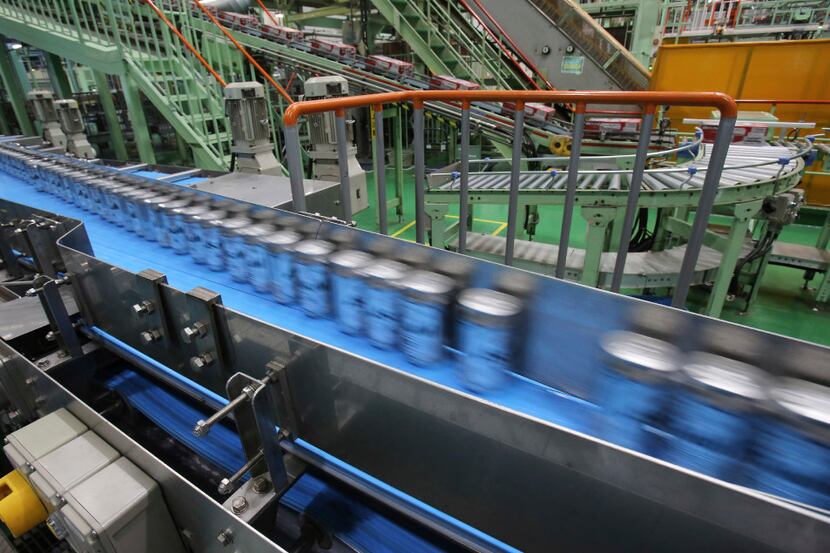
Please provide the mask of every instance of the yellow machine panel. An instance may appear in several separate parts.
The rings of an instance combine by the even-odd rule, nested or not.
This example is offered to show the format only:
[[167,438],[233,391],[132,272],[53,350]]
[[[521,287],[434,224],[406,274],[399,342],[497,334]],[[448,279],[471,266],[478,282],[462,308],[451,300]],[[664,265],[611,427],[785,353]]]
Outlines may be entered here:
[[[650,85],[651,90],[708,91],[723,91],[738,99],[799,100],[830,100],[830,40],[806,40],[800,41],[750,42],[662,45],[659,50]],[[816,121],[816,134],[824,127],[830,127],[830,105],[801,104],[793,105],[746,104],[738,106],[744,111],[772,111],[780,121]],[[805,175],[803,184],[809,203],[830,205],[830,177]],[[682,119],[689,117],[710,117],[709,110],[702,108],[675,108],[667,114],[675,125],[685,130],[691,130],[681,124]],[[821,162],[817,162],[810,170],[821,170]]]

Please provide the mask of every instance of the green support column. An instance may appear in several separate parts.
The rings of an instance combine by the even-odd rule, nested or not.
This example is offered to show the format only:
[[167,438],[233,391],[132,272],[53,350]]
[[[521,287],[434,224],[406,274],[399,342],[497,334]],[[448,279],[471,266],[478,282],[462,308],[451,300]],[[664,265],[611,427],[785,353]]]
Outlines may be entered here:
[[15,50],[11,50],[9,53],[12,64],[16,72],[24,94],[28,94],[32,87],[28,74],[22,60],[21,55],[23,48]]
[[11,130],[7,122],[5,117],[0,117],[0,134],[5,135],[11,135]]
[[651,61],[651,53],[653,48],[654,30],[658,27],[661,10],[652,3],[654,2],[650,1],[641,1],[636,10],[636,14],[633,29],[633,34],[631,43],[630,52],[636,57],[648,68]]
[[189,155],[190,149],[187,143],[181,136],[179,133],[176,133],[176,142],[179,155],[180,159],[180,164],[183,166],[187,166],[189,163],[190,157]]
[[734,207],[734,219],[727,239],[726,246],[722,252],[722,257],[708,302],[705,314],[712,317],[720,317],[738,259],[739,259],[749,225],[750,220],[758,213],[761,203],[756,201],[743,204],[739,204]]
[[403,204],[404,200],[403,195],[403,181],[404,177],[403,162],[403,124],[402,120],[403,114],[400,105],[397,105],[393,121],[394,153],[395,186],[396,196],[398,203],[396,206],[396,213],[399,224],[403,219],[404,215]]
[[12,105],[17,121],[22,133],[30,136],[35,134],[34,127],[27,111],[25,93],[15,70],[13,64],[10,54],[6,46],[5,38],[0,34],[0,76],[8,97]]
[[53,54],[47,54],[46,58],[47,64],[47,71],[54,91],[60,98],[67,99],[72,98],[72,88],[61,58]]
[[601,257],[606,240],[609,224],[615,219],[617,209],[613,207],[594,207],[586,206],[581,209],[581,215],[586,221],[588,225],[585,256],[581,282],[588,286],[596,287],[598,283]]
[[117,159],[124,160],[128,159],[127,149],[123,133],[115,107],[108,78],[105,74],[95,70],[93,73],[101,105],[103,109],[109,132],[109,137]]
[[121,76],[121,83],[128,111],[128,115],[133,131],[140,159],[144,163],[155,164],[156,162],[154,151],[141,100],[140,92],[136,83],[126,70]]
[[447,235],[446,216],[448,212],[448,205],[444,204],[426,204],[425,209],[426,216],[429,220],[428,235],[428,242],[431,246],[443,249],[446,245],[447,239],[450,237]]
[[[9,53],[12,65],[17,75],[18,81],[21,85],[21,88],[26,98],[28,98],[28,94],[33,88],[22,59],[22,52],[29,50],[26,48],[18,48],[20,49],[10,50]],[[43,131],[43,126],[42,122],[36,119],[31,119],[34,126],[34,134],[42,137]]]

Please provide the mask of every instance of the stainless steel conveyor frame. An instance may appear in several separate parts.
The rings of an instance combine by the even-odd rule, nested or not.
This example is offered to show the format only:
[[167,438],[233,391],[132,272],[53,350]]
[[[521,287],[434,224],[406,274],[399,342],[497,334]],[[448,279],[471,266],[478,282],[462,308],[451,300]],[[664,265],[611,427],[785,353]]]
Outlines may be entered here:
[[[252,318],[223,305],[220,297],[200,288],[185,293],[166,284],[162,274],[129,272],[94,258],[82,222],[69,221],[74,227],[58,243],[86,327],[97,327],[153,361],[138,368],[150,372],[174,366],[180,378],[224,396],[226,381],[238,374],[261,381],[271,370],[279,374],[267,392],[276,396],[277,410],[270,415],[253,409],[252,418],[237,417],[244,444],[252,434],[271,449],[263,470],[277,483],[286,470],[280,462],[292,457],[322,470],[352,488],[371,495],[407,517],[473,550],[490,550],[494,546],[473,529],[524,550],[627,548],[637,550],[699,551],[712,545],[732,551],[818,551],[830,541],[829,515],[701,475],[542,420],[499,403],[435,381],[429,375],[378,364]],[[830,349],[557,280],[531,276],[537,291],[531,302],[547,298],[589,305],[607,321],[601,332],[647,326],[670,332],[681,347],[739,355],[776,374],[788,374],[826,381]],[[3,378],[23,392],[13,400],[34,417],[64,405],[133,457],[161,484],[175,519],[195,537],[195,550],[222,551],[215,536],[227,526],[239,539],[233,544],[246,550],[279,550],[127,439],[45,373],[2,344]],[[475,274],[504,279],[518,278],[518,270],[476,261]],[[0,210],[5,218],[59,216],[3,201]],[[209,326],[204,339],[191,345],[178,338],[192,321],[205,321]],[[189,359],[208,349],[221,352],[216,363],[201,371],[190,366]],[[382,241],[398,245],[392,238],[350,229],[365,248]],[[132,306],[146,300],[160,307],[148,317],[132,317]],[[139,336],[149,328],[165,328],[161,339],[147,344]],[[600,336],[569,336],[573,347],[588,346]],[[556,356],[556,352],[535,350],[535,355]],[[323,221],[322,233],[338,227]],[[26,381],[34,376],[37,386],[27,389]],[[457,255],[431,250],[438,257]],[[276,423],[284,432],[268,431]]]

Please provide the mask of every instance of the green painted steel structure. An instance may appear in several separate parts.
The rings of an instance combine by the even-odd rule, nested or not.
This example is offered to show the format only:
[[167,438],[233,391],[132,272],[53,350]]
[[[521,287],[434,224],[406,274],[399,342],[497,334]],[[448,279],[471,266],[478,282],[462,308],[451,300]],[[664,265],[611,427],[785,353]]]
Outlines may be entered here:
[[[45,1],[0,0],[0,32],[46,52],[105,75],[117,76],[123,91],[136,144],[141,160],[150,163],[155,161],[150,133],[142,107],[145,97],[174,129],[179,144],[186,144],[190,159],[181,160],[205,169],[224,170],[230,165],[230,133],[224,110],[221,87],[162,21],[143,2],[122,2],[115,0],[65,0]],[[505,88],[521,88],[527,81],[472,16],[454,4],[430,0],[418,3],[418,13],[427,19],[415,25],[411,42],[414,52],[430,70]],[[256,72],[213,24],[191,11],[189,3],[158,3],[173,23],[227,82],[257,78]],[[351,67],[335,60],[321,57],[302,49],[276,43],[250,34],[232,31],[233,36],[252,53],[301,74],[338,74],[354,80]],[[279,156],[279,114],[283,99],[269,96],[269,100],[277,110],[271,110],[275,144]],[[50,65],[53,82],[61,95],[65,94],[59,69],[63,66],[53,61]],[[25,111],[25,97],[12,87],[5,87],[10,91],[21,118]],[[394,26],[402,28],[404,18],[400,11],[381,11]],[[486,125],[481,131],[490,138],[506,142],[506,138]],[[394,9],[412,14],[399,0]],[[357,91],[370,83],[352,82]],[[120,144],[114,144],[117,154],[123,150]],[[101,102],[105,107],[110,104],[105,97]]]
[[461,3],[438,0],[372,0],[373,4],[408,44],[415,54],[432,73],[450,75],[479,83],[507,89],[526,88],[529,82],[518,74],[494,39]]
[[[50,54],[50,75],[60,95],[67,94],[61,77],[62,65],[55,61],[57,56],[89,67],[100,74],[117,76],[121,83],[141,161],[153,163],[155,158],[142,104],[142,96],[147,98],[172,126],[191,149],[194,163],[202,168],[221,170],[227,168],[230,160],[230,137],[224,113],[221,90],[161,21],[143,3],[108,0],[71,0],[37,1],[1,0],[0,5],[0,33],[21,40]],[[198,43],[200,39],[189,25],[190,15],[171,13],[182,31]],[[22,101],[13,84],[5,83],[15,106]]]

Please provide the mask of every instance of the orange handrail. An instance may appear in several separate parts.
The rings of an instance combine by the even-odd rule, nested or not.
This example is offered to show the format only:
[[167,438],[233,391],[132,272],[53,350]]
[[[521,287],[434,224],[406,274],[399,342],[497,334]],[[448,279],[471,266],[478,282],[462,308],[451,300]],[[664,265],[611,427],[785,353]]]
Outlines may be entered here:
[[739,104],[767,104],[779,105],[795,104],[793,105],[803,104],[830,105],[830,100],[783,100],[761,99],[736,99],[735,102]]
[[469,103],[474,102],[512,102],[516,104],[516,109],[523,109],[524,102],[552,103],[576,103],[576,113],[584,113],[587,105],[641,105],[645,107],[670,104],[675,105],[715,107],[720,110],[722,118],[736,118],[738,110],[735,100],[728,94],[713,92],[613,91],[535,91],[485,90],[428,90],[426,91],[407,91],[307,101],[294,103],[286,108],[283,118],[285,126],[295,126],[300,116],[315,113],[333,111],[341,113],[348,109],[373,105],[413,102],[418,108],[428,101]]
[[224,89],[226,83],[224,80],[213,68],[195,48],[182,34],[156,5],[150,0],[143,0],[169,28],[182,42],[187,48],[210,73]]
[[279,26],[278,22],[275,20],[273,16],[261,0],[256,0],[258,4],[262,10],[267,16],[275,26]]
[[218,20],[209,9],[204,6],[200,0],[192,0],[196,5],[220,30],[234,45],[271,85],[276,88],[279,92],[291,105],[294,101],[282,86],[278,84],[250,54],[231,34]]

